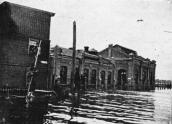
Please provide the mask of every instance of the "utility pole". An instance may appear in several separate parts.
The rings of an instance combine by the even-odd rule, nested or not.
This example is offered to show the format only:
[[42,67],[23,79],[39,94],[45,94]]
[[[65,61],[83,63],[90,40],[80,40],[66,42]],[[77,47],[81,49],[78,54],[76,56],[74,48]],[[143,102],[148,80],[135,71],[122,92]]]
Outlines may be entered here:
[[70,112],[71,118],[72,119],[75,112],[76,114],[76,112],[74,108],[77,106],[75,104],[77,99],[78,102],[78,93],[76,97],[75,95],[75,91],[74,91],[76,87],[74,83],[76,79],[75,80],[75,76],[76,70],[75,72],[76,68],[75,70],[76,56],[76,23],[74,20],[73,25],[73,48],[72,63],[71,78],[71,87],[72,99],[71,103],[72,101],[72,107]]
[[76,56],[76,23],[74,20],[73,25],[73,51],[72,62],[72,66],[71,79],[71,89],[73,95],[74,93],[74,82],[75,78],[74,80],[75,74],[75,70]]

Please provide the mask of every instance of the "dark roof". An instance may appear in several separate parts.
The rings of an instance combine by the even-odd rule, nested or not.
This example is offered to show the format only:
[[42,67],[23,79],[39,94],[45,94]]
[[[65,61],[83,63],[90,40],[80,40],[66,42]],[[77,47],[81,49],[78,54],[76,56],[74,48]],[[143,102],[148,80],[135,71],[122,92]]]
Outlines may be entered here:
[[[70,47],[69,49],[58,46],[55,46],[59,49],[58,50],[60,50],[61,53],[59,54],[66,56],[72,57],[73,53],[73,51]],[[77,58],[81,58],[82,52],[81,50],[77,51],[79,50],[76,50],[76,56]],[[53,47],[52,49],[54,49]],[[59,52],[60,51],[58,51],[58,52]]]
[[1,7],[3,5],[10,5],[10,7],[19,7],[20,8],[34,10],[35,11],[44,13],[50,15],[48,16],[53,16],[56,14],[54,13],[43,10],[41,10],[34,8],[26,6],[13,3],[5,1],[6,2],[1,3]]
[[[89,59],[97,61],[99,60],[104,63],[109,64],[113,64],[110,59],[102,57],[103,56],[93,54],[86,52],[83,50],[76,50],[76,58],[80,58],[81,59],[84,52],[85,59]],[[56,51],[61,53],[61,55],[65,56],[72,57],[73,53],[73,52],[72,48],[69,48],[69,49],[58,46],[56,46],[58,49],[58,51]],[[56,47],[52,48],[53,49]]]
[[[85,50],[76,50],[76,56],[77,58],[81,58],[83,53],[84,53],[85,57],[92,58],[96,58],[97,60],[99,56],[97,55],[86,52],[83,51]],[[72,57],[73,53],[73,52],[72,48],[67,49],[69,48],[65,48],[58,46],[57,47],[58,49],[62,49],[59,51],[61,51],[61,55],[69,56]]]
[[15,37],[16,35],[17,34],[22,35],[28,37],[45,40],[49,40],[51,17],[54,16],[54,13],[48,12],[46,11],[33,8],[20,5],[8,2],[2,2],[4,3],[0,4],[0,33],[7,34],[7,36],[10,35],[14,34]]
[[[73,50],[72,49],[62,48],[61,46],[62,54],[62,55],[71,56],[71,58],[73,54]],[[82,52],[81,51],[77,51],[76,49],[76,56],[77,58],[81,58]]]

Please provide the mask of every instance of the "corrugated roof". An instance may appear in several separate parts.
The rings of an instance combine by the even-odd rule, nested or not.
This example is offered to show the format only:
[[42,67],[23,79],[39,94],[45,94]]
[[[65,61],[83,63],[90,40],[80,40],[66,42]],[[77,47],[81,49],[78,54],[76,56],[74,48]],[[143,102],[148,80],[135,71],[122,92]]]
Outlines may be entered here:
[[1,17],[0,20],[2,26],[0,27],[2,28],[1,31],[3,33],[14,34],[16,33],[25,36],[37,39],[48,40],[49,40],[50,29],[51,17],[54,16],[54,13],[48,12],[46,11],[33,8],[20,5],[8,2],[3,2],[0,6],[2,12],[0,12]]
[[38,9],[26,6],[13,3],[5,1],[6,2],[1,3],[1,5],[2,5],[6,4],[12,6],[10,7],[15,7],[13,6],[25,9],[28,9],[40,12],[42,12],[51,16],[54,16],[56,14],[54,13],[43,10]]

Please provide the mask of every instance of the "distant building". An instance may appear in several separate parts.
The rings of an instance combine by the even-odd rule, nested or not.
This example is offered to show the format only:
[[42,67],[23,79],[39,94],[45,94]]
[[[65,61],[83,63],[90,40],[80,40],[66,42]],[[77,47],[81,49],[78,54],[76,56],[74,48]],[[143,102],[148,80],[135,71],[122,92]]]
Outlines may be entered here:
[[172,87],[172,81],[170,80],[164,80],[156,79],[155,82],[155,86],[158,88],[166,88],[171,89]]
[[103,50],[99,53],[103,57],[111,60],[116,66],[116,71],[115,78],[116,82],[115,87],[116,85],[117,89],[131,90],[149,90],[154,89],[155,85],[155,74],[156,62],[153,60],[152,62],[150,59],[146,59],[140,56],[138,56],[136,51],[129,49],[119,45],[114,45],[113,47],[112,43],[109,47]]
[[[36,83],[36,87],[39,88],[46,88],[47,86],[48,65],[46,62],[48,61],[49,55],[50,40],[49,39],[50,27],[51,17],[54,16],[54,13],[44,11],[32,8],[11,3],[7,2],[3,2],[0,6],[0,87],[6,86],[11,87],[25,87],[26,85],[26,75],[28,71],[28,70],[34,63],[35,58],[34,57],[34,53],[35,55],[37,49],[36,48],[40,42],[41,41],[42,41],[41,48],[41,50],[38,62],[38,68],[39,72],[34,79]],[[44,65],[42,62],[40,61],[44,61]]]
[[[156,63],[155,61],[151,61],[140,56],[138,56],[136,51],[123,47],[119,45],[109,45],[109,47],[99,52],[93,49],[91,50],[87,47],[86,46],[84,50],[77,50],[76,53],[76,66],[79,70],[79,74],[83,74],[84,76],[84,84],[80,85],[84,85],[86,89],[103,89],[107,90],[111,89],[132,90],[149,90],[154,89],[155,85],[155,73]],[[52,71],[50,75],[51,75],[51,81],[49,82],[52,82],[51,86],[53,87],[53,81],[55,77],[55,76],[60,77],[61,81],[61,84],[68,85],[70,85],[71,80],[72,58],[72,54],[73,50],[72,49],[68,49],[57,46],[53,48],[53,50],[51,60],[51,69]]]
[[[88,46],[87,48],[86,46],[84,50],[77,50],[76,52],[76,74],[78,74],[82,77],[81,81],[80,82],[81,87],[82,87],[86,89],[113,89],[114,87],[114,69],[115,67],[110,60],[99,56],[97,51],[93,49],[89,50]],[[61,83],[62,84],[68,86],[70,85],[71,79],[72,59],[72,54],[73,50],[72,49],[68,49],[57,46],[53,48],[52,63],[51,69],[52,71],[51,76],[52,88],[54,84],[54,82],[53,81],[55,77],[60,77]],[[77,72],[78,70],[80,72],[78,73]]]

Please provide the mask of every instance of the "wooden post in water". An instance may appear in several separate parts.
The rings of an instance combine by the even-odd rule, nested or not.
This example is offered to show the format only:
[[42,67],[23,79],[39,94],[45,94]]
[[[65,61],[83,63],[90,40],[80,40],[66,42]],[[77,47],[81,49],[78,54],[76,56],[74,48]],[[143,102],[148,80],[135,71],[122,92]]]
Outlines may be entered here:
[[74,93],[74,82],[75,78],[74,80],[75,74],[75,70],[76,56],[76,23],[74,20],[73,25],[73,51],[72,62],[72,66],[71,79],[71,89],[73,95]]
[[72,63],[71,78],[71,89],[72,97],[71,95],[72,99],[71,103],[72,101],[72,107],[70,112],[71,118],[72,120],[73,117],[75,105],[75,90],[74,92],[75,84],[74,86],[75,78],[75,67],[76,53],[76,23],[74,20],[73,25],[73,50],[72,48],[73,52],[72,59]]

